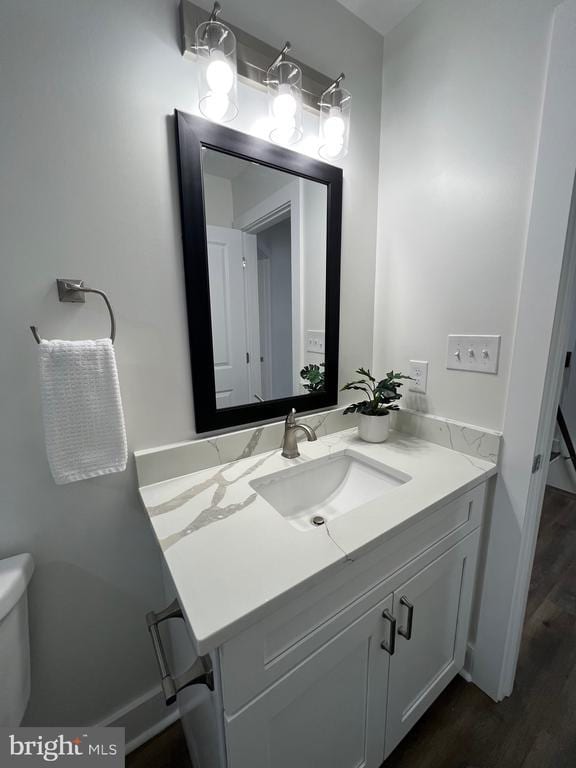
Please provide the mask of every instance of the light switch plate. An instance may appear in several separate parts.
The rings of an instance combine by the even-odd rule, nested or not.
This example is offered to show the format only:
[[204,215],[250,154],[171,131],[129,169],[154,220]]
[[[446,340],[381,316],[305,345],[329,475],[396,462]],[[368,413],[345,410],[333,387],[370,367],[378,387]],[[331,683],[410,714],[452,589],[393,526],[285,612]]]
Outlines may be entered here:
[[494,374],[498,372],[500,344],[501,335],[448,335],[447,368],[453,370],[460,370]]
[[308,330],[305,335],[306,341],[306,351],[320,354],[324,354],[325,350],[325,332],[323,331]]
[[426,393],[427,389],[428,361],[410,360],[408,374],[413,380],[408,382],[410,391],[420,393]]

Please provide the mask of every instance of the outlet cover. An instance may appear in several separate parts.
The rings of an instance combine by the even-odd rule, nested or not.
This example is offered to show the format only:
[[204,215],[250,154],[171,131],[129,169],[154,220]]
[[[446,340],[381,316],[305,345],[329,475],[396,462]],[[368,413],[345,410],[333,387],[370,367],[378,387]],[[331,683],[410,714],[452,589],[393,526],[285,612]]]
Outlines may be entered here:
[[448,335],[447,368],[453,370],[472,371],[493,374],[498,372],[500,344],[501,337],[497,335]]
[[409,382],[409,390],[413,392],[422,393],[426,393],[427,389],[428,361],[409,360],[409,368],[408,375],[414,380]]

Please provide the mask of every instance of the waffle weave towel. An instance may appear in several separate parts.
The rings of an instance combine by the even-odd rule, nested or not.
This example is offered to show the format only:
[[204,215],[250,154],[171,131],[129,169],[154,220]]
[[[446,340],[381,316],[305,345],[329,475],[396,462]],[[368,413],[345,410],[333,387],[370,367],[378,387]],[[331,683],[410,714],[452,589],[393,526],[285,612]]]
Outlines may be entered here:
[[127,461],[127,445],[122,405],[114,349],[110,339],[76,341],[44,340],[39,344],[40,381],[45,439],[49,464],[54,480],[58,485],[125,470]]

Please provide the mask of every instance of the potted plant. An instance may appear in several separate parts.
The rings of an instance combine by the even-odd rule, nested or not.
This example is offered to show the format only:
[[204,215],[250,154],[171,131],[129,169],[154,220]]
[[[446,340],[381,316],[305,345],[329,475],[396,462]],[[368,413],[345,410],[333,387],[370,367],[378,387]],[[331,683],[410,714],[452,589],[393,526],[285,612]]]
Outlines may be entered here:
[[325,370],[324,372],[325,363],[323,362],[319,364],[310,364],[301,369],[300,374],[301,378],[307,383],[302,384],[303,388],[309,392],[313,392],[324,391],[325,385]]
[[343,413],[359,413],[358,429],[360,438],[365,441],[375,443],[382,442],[387,439],[389,431],[390,411],[399,409],[395,402],[403,396],[397,391],[403,386],[402,380],[411,379],[411,377],[391,371],[384,378],[379,381],[372,375],[369,369],[360,368],[355,372],[360,375],[361,379],[347,383],[341,390],[358,390],[365,393],[365,399],[347,406]]

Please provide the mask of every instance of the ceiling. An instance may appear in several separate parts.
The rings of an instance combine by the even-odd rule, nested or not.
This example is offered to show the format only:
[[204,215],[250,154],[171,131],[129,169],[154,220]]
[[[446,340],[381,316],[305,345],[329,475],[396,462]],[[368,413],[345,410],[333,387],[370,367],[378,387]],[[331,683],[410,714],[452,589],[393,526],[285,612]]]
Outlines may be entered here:
[[249,167],[252,162],[220,152],[205,148],[203,154],[203,171],[210,175],[232,180]]
[[414,9],[424,1],[422,0],[338,0],[341,4],[368,24],[383,35],[387,34],[391,30]]

